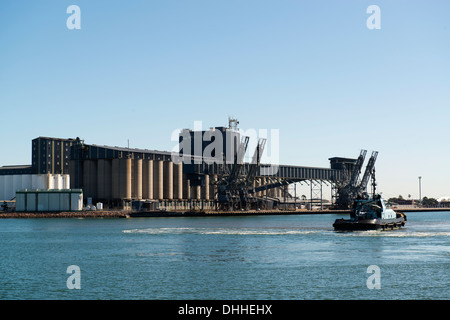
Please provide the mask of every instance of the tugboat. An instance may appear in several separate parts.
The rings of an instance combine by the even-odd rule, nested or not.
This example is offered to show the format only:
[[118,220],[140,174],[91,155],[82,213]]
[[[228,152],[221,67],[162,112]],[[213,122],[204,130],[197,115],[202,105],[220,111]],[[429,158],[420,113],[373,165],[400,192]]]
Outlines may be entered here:
[[381,195],[378,194],[366,199],[363,198],[355,200],[350,214],[350,219],[336,219],[333,226],[336,231],[372,230],[376,230],[380,229],[385,230],[390,230],[397,229],[404,226],[407,220],[406,215],[400,212],[396,212],[387,204],[385,202]]
[[350,219],[336,219],[333,226],[336,231],[372,230],[376,230],[380,229],[385,230],[390,230],[397,229],[404,226],[407,220],[406,214],[399,212],[395,212],[390,205],[386,203],[380,194],[376,194],[375,170],[373,170],[372,179],[373,192],[371,197],[366,193],[362,196],[357,197],[352,206],[350,215]]

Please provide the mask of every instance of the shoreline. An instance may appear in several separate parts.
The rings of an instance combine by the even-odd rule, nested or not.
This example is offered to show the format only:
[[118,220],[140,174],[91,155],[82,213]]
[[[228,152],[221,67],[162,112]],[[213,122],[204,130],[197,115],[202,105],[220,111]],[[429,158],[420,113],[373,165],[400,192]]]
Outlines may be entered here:
[[[222,216],[251,216],[274,215],[294,215],[317,214],[349,214],[351,210],[264,210],[258,211],[253,210],[249,211],[88,211],[66,212],[0,212],[0,219],[23,218],[129,218],[152,217],[205,217],[209,216],[213,217]],[[407,209],[398,209],[395,211],[404,212],[441,212],[450,211],[450,208],[409,208]]]

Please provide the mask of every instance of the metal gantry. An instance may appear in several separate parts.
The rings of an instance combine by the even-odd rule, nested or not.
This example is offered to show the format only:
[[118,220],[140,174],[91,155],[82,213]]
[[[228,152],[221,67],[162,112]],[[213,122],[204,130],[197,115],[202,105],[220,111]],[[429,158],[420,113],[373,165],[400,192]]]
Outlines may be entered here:
[[371,176],[374,175],[375,167],[375,163],[378,155],[378,151],[373,151],[369,160],[366,167],[364,174],[361,180],[359,180],[359,177],[367,150],[362,150],[356,162],[351,175],[349,178],[344,175],[344,179],[336,183],[334,190],[336,199],[335,203],[335,207],[339,209],[347,209],[351,207],[353,203],[356,198],[362,198],[366,197],[367,193],[367,188],[368,182]]

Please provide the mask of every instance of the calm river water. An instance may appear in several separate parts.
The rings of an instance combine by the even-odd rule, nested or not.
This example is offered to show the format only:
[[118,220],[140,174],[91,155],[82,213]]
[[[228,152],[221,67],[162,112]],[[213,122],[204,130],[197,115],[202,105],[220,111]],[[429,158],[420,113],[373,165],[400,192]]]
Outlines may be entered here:
[[[223,299],[275,299],[280,300],[321,299],[450,299],[450,212],[416,213],[407,213],[408,221],[405,229],[390,231],[373,231],[340,233],[332,230],[332,222],[344,215],[294,215],[239,217],[201,217],[102,219],[0,219],[0,299],[144,299],[148,300]],[[374,274],[368,266],[378,266],[377,281],[379,288],[369,289],[368,280]],[[77,266],[80,271],[72,271],[68,266]]]

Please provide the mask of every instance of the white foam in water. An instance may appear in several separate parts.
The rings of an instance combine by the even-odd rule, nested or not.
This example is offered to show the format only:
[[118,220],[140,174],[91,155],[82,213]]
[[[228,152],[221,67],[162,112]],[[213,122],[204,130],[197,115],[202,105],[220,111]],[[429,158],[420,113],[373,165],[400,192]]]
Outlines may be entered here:
[[320,230],[289,229],[287,228],[218,228],[199,228],[177,227],[175,228],[153,228],[133,229],[123,230],[123,233],[132,234],[147,234],[151,235],[164,234],[192,234],[215,235],[307,235],[319,233],[333,234],[334,235],[348,237],[391,237],[396,238],[411,237],[426,238],[424,237],[450,236],[450,232],[437,231],[435,232],[426,232],[406,230],[380,231],[382,230],[359,231],[347,232],[339,232]]
[[317,233],[317,231],[306,230],[284,229],[259,229],[237,228],[146,228],[144,229],[135,229],[123,230],[123,233],[136,234],[193,234],[216,235],[303,235],[308,234]]
[[450,236],[450,232],[415,232],[399,230],[389,231],[373,230],[368,231],[363,231],[347,232],[343,233],[341,232],[336,234],[344,236],[353,236],[368,237],[372,236],[383,237],[399,237],[397,238],[406,237],[427,237],[446,236]]

